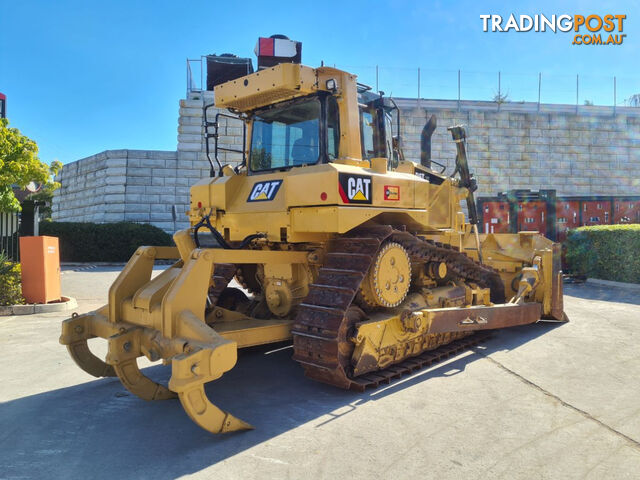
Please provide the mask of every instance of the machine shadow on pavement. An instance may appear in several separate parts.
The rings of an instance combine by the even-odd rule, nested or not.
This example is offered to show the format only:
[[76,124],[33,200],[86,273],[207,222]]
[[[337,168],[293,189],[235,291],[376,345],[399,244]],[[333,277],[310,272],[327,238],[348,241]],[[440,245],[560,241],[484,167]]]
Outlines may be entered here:
[[[207,393],[216,404],[253,424],[255,430],[214,436],[191,422],[176,400],[146,402],[127,392],[117,379],[107,378],[17,399],[0,405],[2,476],[40,478],[70,477],[171,479],[199,471],[304,424],[314,422],[313,428],[320,428],[364,405],[437,377],[449,377],[451,381],[471,363],[495,351],[514,349],[546,333],[559,324],[543,323],[499,331],[486,342],[445,362],[403,377],[388,385],[361,393],[346,391],[306,379],[300,366],[291,359],[292,348],[256,347],[240,352],[237,365],[220,379],[208,385]],[[171,368],[155,365],[143,370],[156,381],[167,382]],[[24,428],[20,435],[11,434],[18,428]]]

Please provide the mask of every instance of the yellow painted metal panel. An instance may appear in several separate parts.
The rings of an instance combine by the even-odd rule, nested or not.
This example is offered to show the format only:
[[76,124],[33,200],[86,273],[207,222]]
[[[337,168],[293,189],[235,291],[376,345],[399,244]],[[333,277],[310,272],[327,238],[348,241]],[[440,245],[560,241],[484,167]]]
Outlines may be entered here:
[[270,104],[285,100],[310,94],[317,90],[316,74],[312,68],[296,64],[281,64],[219,85],[215,89],[215,106],[221,108],[232,108],[242,111],[252,110]]
[[238,348],[260,345],[288,340],[292,337],[290,332],[293,321],[288,320],[263,320],[247,318],[248,319],[238,320],[231,322],[223,322],[212,325],[216,332],[226,339],[236,341]]

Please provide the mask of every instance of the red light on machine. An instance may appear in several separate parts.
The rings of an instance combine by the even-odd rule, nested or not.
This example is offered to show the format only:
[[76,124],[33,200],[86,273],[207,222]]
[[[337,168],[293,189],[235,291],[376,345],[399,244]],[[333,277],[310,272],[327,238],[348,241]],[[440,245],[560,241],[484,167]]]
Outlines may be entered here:
[[281,63],[301,63],[301,50],[302,46],[301,42],[294,41],[283,35],[274,35],[268,38],[264,37],[260,37],[257,42],[254,52],[258,57],[258,69],[271,67]]
[[0,118],[6,118],[6,97],[4,94],[0,93]]
[[320,197],[322,201],[326,201],[327,199],[327,194],[326,192],[322,192],[320,195]]

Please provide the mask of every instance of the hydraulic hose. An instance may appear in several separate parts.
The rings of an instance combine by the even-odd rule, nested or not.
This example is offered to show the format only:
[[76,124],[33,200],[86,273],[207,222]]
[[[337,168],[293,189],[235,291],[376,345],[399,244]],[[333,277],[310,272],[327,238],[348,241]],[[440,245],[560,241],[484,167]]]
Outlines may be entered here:
[[204,227],[208,228],[215,239],[223,249],[243,249],[254,240],[267,237],[264,233],[252,234],[244,238],[240,244],[234,247],[228,243],[220,233],[213,226],[210,221],[210,215],[206,215],[193,227],[194,241],[197,247],[200,248],[200,242],[198,237],[198,233],[201,228]]

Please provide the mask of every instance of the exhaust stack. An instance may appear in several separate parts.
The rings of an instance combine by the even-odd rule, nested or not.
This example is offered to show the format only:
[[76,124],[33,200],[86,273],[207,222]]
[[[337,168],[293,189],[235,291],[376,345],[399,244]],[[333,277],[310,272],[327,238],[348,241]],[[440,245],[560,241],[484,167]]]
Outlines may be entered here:
[[428,168],[431,168],[431,138],[436,128],[437,124],[436,115],[431,115],[431,116],[423,128],[420,139],[421,153],[420,161],[422,165]]

